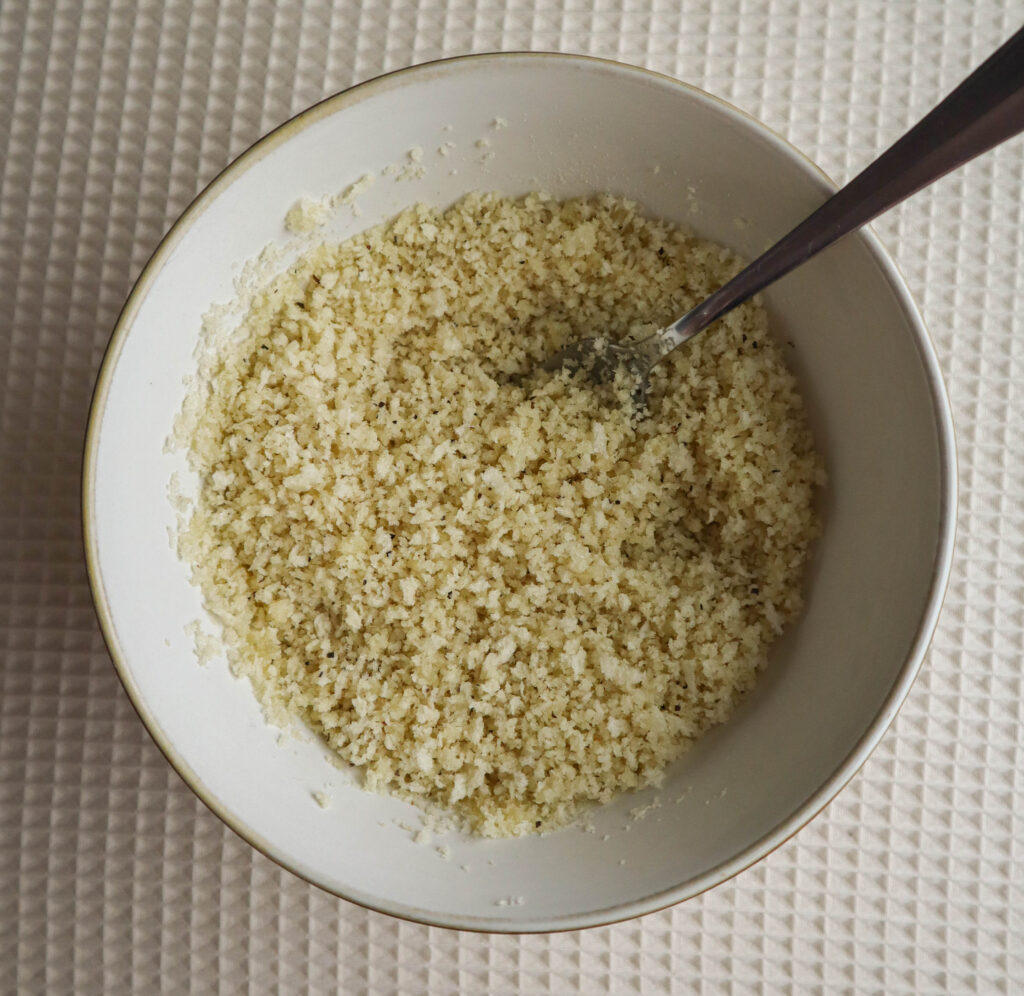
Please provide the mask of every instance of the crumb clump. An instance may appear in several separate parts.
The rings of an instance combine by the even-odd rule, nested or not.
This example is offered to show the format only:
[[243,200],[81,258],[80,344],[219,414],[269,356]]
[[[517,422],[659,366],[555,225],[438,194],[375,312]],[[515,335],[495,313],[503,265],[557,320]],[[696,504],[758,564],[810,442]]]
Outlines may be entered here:
[[359,198],[372,186],[375,181],[375,176],[371,173],[366,173],[353,183],[340,195],[339,202],[344,205],[355,206]]
[[325,224],[330,215],[331,207],[329,201],[312,199],[307,197],[302,197],[290,208],[285,217],[285,226],[290,233],[297,234],[309,234]]
[[645,335],[693,306],[738,270],[741,262],[725,250],[642,214],[634,203],[608,196],[560,202],[535,194],[518,199],[472,194],[444,212],[420,205],[339,245],[321,244],[258,293],[242,325],[189,395],[175,429],[203,483],[178,545],[223,633],[232,668],[250,679],[270,721],[284,723],[299,715],[344,759],[362,770],[365,787],[448,810],[463,827],[490,837],[546,832],[568,823],[585,806],[659,781],[666,766],[708,728],[727,719],[739,696],[752,687],[773,640],[801,608],[800,580],[817,525],[812,495],[823,478],[795,385],[757,302],[739,308],[655,369],[646,419],[623,407],[600,407],[587,386],[562,374],[537,383],[521,377],[568,342],[600,333],[615,341]]

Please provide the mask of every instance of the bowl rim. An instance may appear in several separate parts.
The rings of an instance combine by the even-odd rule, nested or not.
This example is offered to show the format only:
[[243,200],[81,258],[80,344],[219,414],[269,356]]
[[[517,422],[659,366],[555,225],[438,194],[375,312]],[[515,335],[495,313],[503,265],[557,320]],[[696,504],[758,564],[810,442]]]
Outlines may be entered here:
[[954,550],[958,496],[956,444],[950,403],[933,342],[901,271],[872,228],[865,226],[850,237],[863,239],[895,295],[915,341],[930,394],[939,455],[940,481],[938,536],[926,603],[908,653],[885,699],[852,749],[814,793],[776,826],[729,859],[698,876],[634,900],[594,910],[521,922],[503,916],[473,917],[446,914],[334,888],[317,879],[316,871],[285,855],[225,807],[178,754],[136,686],[126,656],[119,643],[100,570],[95,525],[95,478],[100,426],[120,354],[140,306],[174,249],[204,210],[234,179],[301,130],[398,82],[413,83],[419,75],[442,72],[470,63],[479,65],[545,59],[599,67],[669,85],[716,108],[758,134],[817,180],[827,195],[838,187],[819,166],[768,125],[727,101],[672,76],[630,64],[587,55],[541,51],[481,52],[424,62],[382,74],[328,96],[295,115],[261,137],[223,168],[177,217],[142,268],[118,316],[102,358],[89,407],[82,462],[81,523],[87,574],[101,633],[117,675],[135,711],[162,754],[200,801],[238,836],[277,865],[329,893],[367,909],[417,923],[445,928],[498,933],[542,933],[604,926],[668,908],[696,896],[732,878],[783,845],[820,813],[858,772],[894,720],[919,673],[930,644],[949,582]]

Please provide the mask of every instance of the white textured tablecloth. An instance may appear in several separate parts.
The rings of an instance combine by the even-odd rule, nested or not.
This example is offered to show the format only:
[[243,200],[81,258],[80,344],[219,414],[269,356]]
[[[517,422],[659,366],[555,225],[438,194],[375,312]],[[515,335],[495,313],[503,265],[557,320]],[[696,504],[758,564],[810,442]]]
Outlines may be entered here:
[[929,659],[898,720],[861,773],[825,813],[769,858],[713,892],[672,909],[611,928],[537,937],[470,935],[402,923],[332,898],[278,868],[228,831],[195,799],[150,741],[117,681],[94,622],[79,539],[78,480],[83,431],[93,379],[111,327],[134,278],[167,227],[203,185],[257,137],[314,100],[386,70],[443,56],[493,49],[550,49],[603,55],[673,74],[733,101],[787,136],[838,179],[848,178],[1020,25],[1024,5],[994,0],[428,0],[417,3],[236,0],[0,0],[0,669],[0,993],[202,992],[605,993],[749,992],[782,989],[900,993],[1024,992],[1024,509],[1024,141],[1006,145],[888,215],[876,227],[902,267],[931,327],[952,396],[960,451],[961,509],[953,580]]

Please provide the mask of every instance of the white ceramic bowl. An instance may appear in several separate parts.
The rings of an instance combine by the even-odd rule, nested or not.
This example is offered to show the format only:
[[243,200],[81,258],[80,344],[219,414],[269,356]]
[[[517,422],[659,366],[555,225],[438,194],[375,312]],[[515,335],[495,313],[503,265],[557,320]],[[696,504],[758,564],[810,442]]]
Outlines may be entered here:
[[[246,684],[232,679],[223,663],[198,666],[183,627],[202,614],[199,598],[169,546],[168,478],[183,462],[163,450],[190,371],[202,314],[212,302],[230,299],[237,266],[267,244],[286,241],[281,218],[300,195],[328,195],[423,148],[425,175],[412,179],[380,178],[361,199],[362,217],[344,213],[327,230],[332,237],[350,234],[419,200],[445,204],[476,188],[517,194],[541,187],[558,197],[610,190],[639,200],[647,209],[751,256],[821,202],[833,187],[813,165],[773,133],[729,105],[670,78],[592,58],[512,53],[454,59],[385,76],[323,101],[263,139],[221,174],[176,223],[140,276],[115,330],[98,382],[87,440],[83,500],[88,562],[99,618],[123,684],[155,741],[199,797],[254,847],[322,888],[374,909],[432,924],[495,931],[544,931],[606,923],[677,903],[727,879],[780,844],[823,807],[860,766],[891,721],[920,667],[946,585],[953,543],[955,494],[954,443],[949,409],[933,349],[909,293],[889,257],[869,231],[850,238],[789,277],[766,295],[780,335],[796,344],[792,354],[831,478],[823,506],[827,525],[809,574],[807,612],[781,643],[758,687],[731,722],[715,731],[672,768],[664,788],[623,798],[593,814],[594,833],[571,830],[531,839],[486,841],[451,835],[418,845],[398,823],[420,823],[411,806],[358,790],[311,739],[278,744]],[[657,797],[661,806],[634,823],[628,813]],[[321,810],[310,795],[324,788],[332,804]],[[447,158],[435,151],[446,141],[456,145]]]

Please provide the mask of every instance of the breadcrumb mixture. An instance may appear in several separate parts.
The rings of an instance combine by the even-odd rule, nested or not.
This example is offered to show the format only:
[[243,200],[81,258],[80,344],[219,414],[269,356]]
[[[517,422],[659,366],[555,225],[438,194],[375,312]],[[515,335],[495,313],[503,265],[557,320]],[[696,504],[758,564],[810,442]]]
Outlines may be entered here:
[[584,336],[639,337],[678,316],[735,273],[740,262],[727,251],[642,215],[634,203],[608,196],[573,201],[472,194],[444,213],[421,205],[342,244],[319,246],[258,295],[239,332],[186,402],[176,428],[202,484],[179,544],[212,611],[223,624],[231,666],[250,679],[272,722],[300,716],[363,773],[366,788],[449,809],[465,828],[490,837],[515,835],[562,826],[586,804],[655,782],[694,738],[728,717],[739,695],[751,688],[772,641],[801,608],[800,580],[817,524],[811,500],[823,477],[795,385],[757,303],[738,309],[654,370],[649,417],[600,402],[587,387],[563,374],[539,382],[521,376],[565,344]]

